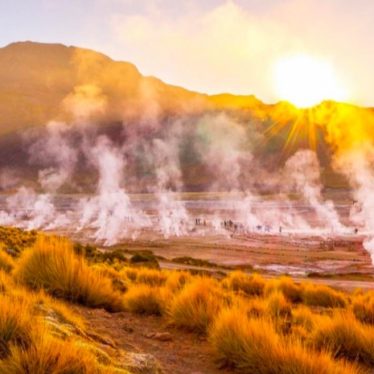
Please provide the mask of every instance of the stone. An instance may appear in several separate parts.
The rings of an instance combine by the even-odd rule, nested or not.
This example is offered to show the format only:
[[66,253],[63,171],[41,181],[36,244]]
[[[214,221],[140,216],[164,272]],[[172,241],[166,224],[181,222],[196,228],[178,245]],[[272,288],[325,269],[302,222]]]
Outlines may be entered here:
[[150,354],[138,353],[131,353],[127,352],[121,360],[122,361],[121,366],[122,368],[127,370],[133,374],[164,374],[159,363],[154,356]]

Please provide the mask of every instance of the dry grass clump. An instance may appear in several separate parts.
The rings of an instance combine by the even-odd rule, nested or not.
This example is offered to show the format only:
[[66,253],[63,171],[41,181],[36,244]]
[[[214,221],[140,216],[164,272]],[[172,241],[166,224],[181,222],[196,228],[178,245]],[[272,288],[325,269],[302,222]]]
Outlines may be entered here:
[[96,270],[102,275],[107,278],[111,279],[112,284],[113,288],[114,289],[122,293],[127,291],[128,287],[128,285],[130,282],[122,273],[118,271],[113,267],[107,264],[105,264],[99,263],[101,264],[96,264],[91,267]]
[[334,361],[328,354],[307,350],[297,341],[290,342],[277,335],[271,323],[265,319],[250,319],[241,309],[240,308],[225,309],[221,312],[210,330],[209,338],[221,365],[235,368],[239,372],[251,374],[331,374],[349,374],[358,373],[357,369],[347,364]]
[[319,349],[328,349],[337,357],[345,358],[354,362],[358,361],[370,367],[374,367],[374,327],[363,325],[351,314],[346,312],[344,313],[336,313],[333,318],[319,321],[311,338],[312,343]]
[[251,298],[245,303],[241,302],[234,299],[234,304],[239,308],[243,308],[246,312],[249,318],[250,317],[254,317],[258,318],[266,315],[267,313],[267,305],[266,301],[262,298]]
[[104,373],[107,371],[102,370],[96,360],[93,354],[82,348],[76,343],[69,341],[63,341],[52,337],[45,332],[41,332],[34,340],[31,345],[25,348],[15,345],[11,347],[9,356],[4,360],[0,362],[0,374],[25,374],[23,373],[42,374],[50,373],[59,374],[85,374]]
[[337,291],[327,286],[321,285],[306,284],[303,288],[303,293],[302,297],[303,299],[303,303],[309,306],[316,306],[328,308],[343,308],[347,306],[347,300],[345,296],[342,292]]
[[14,262],[13,258],[9,255],[3,250],[0,249],[0,270],[2,270],[8,273],[10,273],[14,267]]
[[185,286],[175,297],[171,304],[169,312],[171,320],[176,326],[201,333],[205,333],[208,327],[220,310],[228,301],[225,295],[213,279],[197,277]]
[[272,294],[270,293],[279,291],[283,293],[287,300],[293,303],[298,303],[302,301],[303,288],[300,284],[296,284],[289,276],[283,276],[278,279],[274,279],[266,283],[264,294],[267,295]]
[[353,298],[352,304],[352,308],[353,312],[357,319],[364,323],[370,324],[374,324],[374,293],[371,292],[364,295],[358,295]]
[[32,305],[28,299],[5,295],[1,295],[0,298],[0,357],[5,358],[9,353],[9,344],[13,343],[25,348],[31,343],[31,335],[33,330],[38,326],[38,322],[36,318],[32,318]]
[[247,275],[241,271],[234,271],[229,274],[222,282],[223,287],[230,290],[235,291],[233,292],[243,293],[247,296],[259,296],[263,295],[264,290],[265,286],[265,280],[260,275],[256,274]]
[[304,328],[308,332],[312,331],[315,326],[316,321],[318,316],[314,314],[313,313],[308,307],[302,305],[292,310],[292,325],[295,326],[300,326]]
[[267,309],[268,315],[274,318],[283,318],[290,317],[292,313],[292,310],[291,305],[286,299],[283,294],[279,292],[276,292],[271,294],[267,300]]
[[102,307],[110,311],[114,311],[121,310],[123,306],[120,294],[114,291],[110,280],[88,266],[83,257],[78,256],[74,253],[72,245],[70,241],[54,237],[41,237],[37,241],[33,248],[24,252],[15,269],[15,276],[18,281],[35,289],[43,289],[55,297],[61,298],[86,305],[92,307]]
[[166,311],[167,303],[170,298],[170,292],[164,287],[155,287],[144,284],[131,286],[124,297],[124,302],[127,309],[132,312],[139,314],[148,314],[161,315]]

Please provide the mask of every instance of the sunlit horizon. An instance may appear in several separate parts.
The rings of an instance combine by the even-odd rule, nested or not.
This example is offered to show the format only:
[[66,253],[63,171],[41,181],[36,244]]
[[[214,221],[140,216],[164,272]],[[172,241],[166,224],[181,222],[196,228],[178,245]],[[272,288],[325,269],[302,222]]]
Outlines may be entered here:
[[300,108],[307,108],[318,104],[326,100],[341,101],[346,101],[350,99],[347,89],[338,76],[334,67],[329,61],[306,54],[297,54],[289,56],[285,56],[274,63],[274,89],[281,100],[288,101]]

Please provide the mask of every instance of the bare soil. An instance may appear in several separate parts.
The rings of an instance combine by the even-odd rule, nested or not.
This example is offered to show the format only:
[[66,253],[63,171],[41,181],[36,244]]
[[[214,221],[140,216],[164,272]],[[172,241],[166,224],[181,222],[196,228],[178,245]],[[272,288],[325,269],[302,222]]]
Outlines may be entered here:
[[[223,368],[219,368],[214,359],[214,353],[206,338],[186,331],[179,330],[167,325],[167,323],[163,318],[155,316],[141,316],[132,314],[128,312],[114,313],[109,313],[103,310],[95,310],[82,307],[75,307],[76,311],[86,319],[89,329],[93,331],[101,336],[110,338],[118,348],[128,351],[140,353],[147,353],[153,355],[160,363],[164,373],[177,374],[227,374],[233,372]],[[150,337],[155,333],[162,333],[165,332],[170,333],[170,340],[163,341]]]

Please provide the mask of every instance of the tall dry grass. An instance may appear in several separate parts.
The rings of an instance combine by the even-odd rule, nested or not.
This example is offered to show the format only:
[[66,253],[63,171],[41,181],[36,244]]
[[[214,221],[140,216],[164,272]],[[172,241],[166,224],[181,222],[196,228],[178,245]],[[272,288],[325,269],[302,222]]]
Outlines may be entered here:
[[130,311],[139,314],[147,314],[160,315],[164,314],[167,308],[168,302],[170,301],[171,295],[170,291],[164,287],[157,287],[144,284],[134,285],[128,289],[124,297],[124,303],[126,308]]
[[328,349],[336,357],[344,358],[354,362],[358,361],[370,367],[374,367],[374,327],[363,325],[349,312],[339,313],[334,314],[330,319],[320,320],[311,336],[312,343],[319,349]]
[[316,352],[312,350],[307,350],[297,339],[291,342],[279,337],[270,321],[263,318],[259,319],[249,318],[243,310],[238,308],[223,309],[209,331],[209,339],[215,351],[217,359],[221,365],[235,368],[238,372],[252,374],[351,374],[360,372],[357,368],[348,364],[334,361],[329,354]]
[[197,277],[189,283],[174,297],[169,310],[169,315],[172,322],[175,326],[200,333],[205,333],[207,329],[222,307],[229,302],[228,298],[213,279]]
[[345,308],[348,302],[346,297],[343,292],[337,291],[327,286],[321,285],[311,284],[309,283],[304,285],[303,289],[302,298],[304,304],[309,306],[313,306],[329,308]]
[[0,374],[45,374],[49,373],[58,374],[103,374],[107,372],[101,368],[93,354],[79,346],[79,344],[72,341],[63,341],[55,338],[50,335],[46,331],[40,330],[29,346],[25,347],[18,345],[13,345],[10,349],[8,357],[4,360],[0,362]]
[[222,282],[223,287],[238,293],[242,293],[248,296],[259,296],[263,295],[264,290],[266,282],[260,275],[254,274],[248,275],[240,271],[235,271],[228,274],[227,276]]
[[364,323],[374,325],[374,292],[368,292],[367,294],[355,295],[352,301],[352,308],[353,312],[357,319]]
[[71,242],[65,239],[54,237],[45,237],[40,237],[31,249],[25,251],[22,255],[16,266],[14,275],[16,280],[36,290],[43,289],[53,296],[92,307],[102,307],[110,311],[117,311],[123,308],[122,298],[120,294],[114,291],[110,279],[104,276],[99,272],[89,267],[84,258],[75,254]]
[[2,270],[8,273],[10,273],[14,267],[14,262],[13,258],[9,255],[1,248],[0,249],[0,270]]

